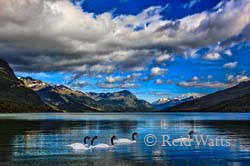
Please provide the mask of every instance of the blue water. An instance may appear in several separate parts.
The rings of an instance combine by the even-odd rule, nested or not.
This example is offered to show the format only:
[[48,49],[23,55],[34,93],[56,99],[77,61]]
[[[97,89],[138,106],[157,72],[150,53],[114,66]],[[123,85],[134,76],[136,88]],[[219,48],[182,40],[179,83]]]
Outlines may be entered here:
[[[178,165],[182,166],[187,165],[201,166],[212,165],[216,166],[220,165],[233,166],[249,166],[250,162],[250,113],[128,113],[124,114],[120,113],[111,113],[57,114],[0,114],[0,165],[31,166],[48,166],[52,165],[69,166],[75,166],[79,165],[94,166],[112,165],[117,166],[152,165]],[[138,132],[137,142],[134,144],[121,146],[116,145],[109,149],[97,150],[99,149],[93,149],[85,151],[76,151],[66,146],[66,145],[77,142],[82,143],[85,135],[90,137],[99,136],[95,144],[102,143],[110,144],[110,138],[115,135],[119,138],[130,138],[133,132]],[[186,137],[191,130],[194,131],[197,138],[206,137],[212,140],[220,139],[231,144],[226,146],[221,144],[217,145],[206,144],[197,146],[196,142],[192,142],[190,146],[174,146],[167,145],[163,146],[164,141],[163,136],[168,136],[170,143],[174,138]],[[154,144],[149,146],[145,140],[149,134],[155,136]]]

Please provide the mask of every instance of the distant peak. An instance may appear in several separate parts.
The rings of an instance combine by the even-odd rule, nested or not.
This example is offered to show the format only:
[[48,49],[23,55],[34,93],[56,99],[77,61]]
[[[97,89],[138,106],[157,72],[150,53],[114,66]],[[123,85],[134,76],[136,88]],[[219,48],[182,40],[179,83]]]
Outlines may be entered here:
[[118,93],[129,94],[133,94],[129,91],[127,90],[123,90],[118,92]]
[[3,70],[7,72],[9,76],[15,79],[16,79],[16,77],[13,70],[12,69],[8,63],[8,62],[0,58],[0,66],[1,70],[0,71]]
[[243,86],[250,86],[250,80],[246,81],[244,81],[239,83],[238,85]]
[[34,79],[31,77],[21,77],[17,78],[20,79],[23,83],[24,81],[24,85],[29,88],[30,88],[35,91],[36,91],[40,90],[49,86],[49,84],[45,83],[40,80]]
[[21,77],[21,79],[34,80],[36,80],[31,77]]

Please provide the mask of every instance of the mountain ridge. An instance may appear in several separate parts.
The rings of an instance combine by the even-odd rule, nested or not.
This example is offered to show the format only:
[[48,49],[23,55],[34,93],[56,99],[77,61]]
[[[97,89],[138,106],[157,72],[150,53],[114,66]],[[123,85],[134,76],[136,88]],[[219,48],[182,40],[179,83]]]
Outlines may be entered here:
[[158,110],[161,111],[168,108],[173,107],[179,104],[184,103],[184,102],[193,100],[197,98],[198,97],[192,96],[187,97],[182,99],[174,98],[161,98],[154,102],[152,102],[153,107]]
[[116,92],[98,93],[92,92],[86,93],[79,91],[70,89],[69,87],[62,85],[50,85],[39,80],[32,79],[31,77],[26,77],[20,78],[24,83],[28,87],[34,90],[41,98],[46,104],[58,111],[63,112],[122,112],[153,111],[153,108],[149,102],[142,100],[137,99],[137,97],[128,90],[124,90]]
[[41,101],[40,97],[34,92],[28,88],[25,87],[22,81],[21,81],[15,76],[14,72],[5,60],[0,59],[0,112],[2,113],[23,112],[52,112],[52,109],[51,109]]
[[[246,111],[250,111],[250,103],[245,103],[241,102],[240,98],[244,97],[244,101],[247,100],[248,102],[248,98],[250,93],[250,81],[240,82],[239,84],[229,88],[219,91],[216,92],[194,100],[185,102],[173,107],[172,107],[163,111],[172,112],[178,111],[181,112],[181,111],[188,112],[199,112],[206,111],[219,112],[228,111],[228,112],[232,111],[241,112],[245,110],[238,110],[245,105],[243,104],[248,104],[244,107]],[[233,100],[238,100],[239,103],[237,103],[238,107],[237,109],[227,108],[224,107],[231,105],[232,108],[235,105],[231,104],[235,101]]]

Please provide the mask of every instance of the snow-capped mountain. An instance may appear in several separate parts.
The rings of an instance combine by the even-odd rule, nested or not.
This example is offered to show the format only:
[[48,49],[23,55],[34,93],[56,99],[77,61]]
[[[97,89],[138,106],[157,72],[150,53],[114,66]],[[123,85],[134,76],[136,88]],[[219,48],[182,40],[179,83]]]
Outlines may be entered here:
[[153,107],[158,110],[162,110],[168,108],[178,105],[184,102],[193,100],[199,97],[197,96],[189,96],[189,97],[181,99],[175,98],[161,98],[158,100],[152,103]]

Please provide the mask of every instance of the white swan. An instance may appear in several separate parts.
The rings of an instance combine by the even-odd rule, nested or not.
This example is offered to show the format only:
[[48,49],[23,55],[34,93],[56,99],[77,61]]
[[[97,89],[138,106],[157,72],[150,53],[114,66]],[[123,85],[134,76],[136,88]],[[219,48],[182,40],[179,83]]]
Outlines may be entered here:
[[194,131],[190,131],[188,135],[188,138],[179,138],[172,140],[175,142],[189,142],[193,141],[193,134],[195,134],[195,132]]
[[111,139],[111,145],[106,144],[102,143],[101,144],[93,145],[94,144],[94,140],[98,138],[96,135],[93,139],[92,137],[91,144],[90,148],[93,149],[91,148],[96,149],[105,149],[112,148],[114,144],[114,139],[116,139],[116,136],[113,136]]
[[84,144],[80,143],[74,143],[66,146],[70,147],[75,150],[88,150],[89,148],[87,142],[87,140],[91,139],[87,136],[85,137],[84,138]]
[[135,135],[136,136],[139,134],[135,132],[132,134],[132,140],[126,138],[122,138],[115,140],[114,139],[114,143],[120,145],[124,145],[136,143]]

